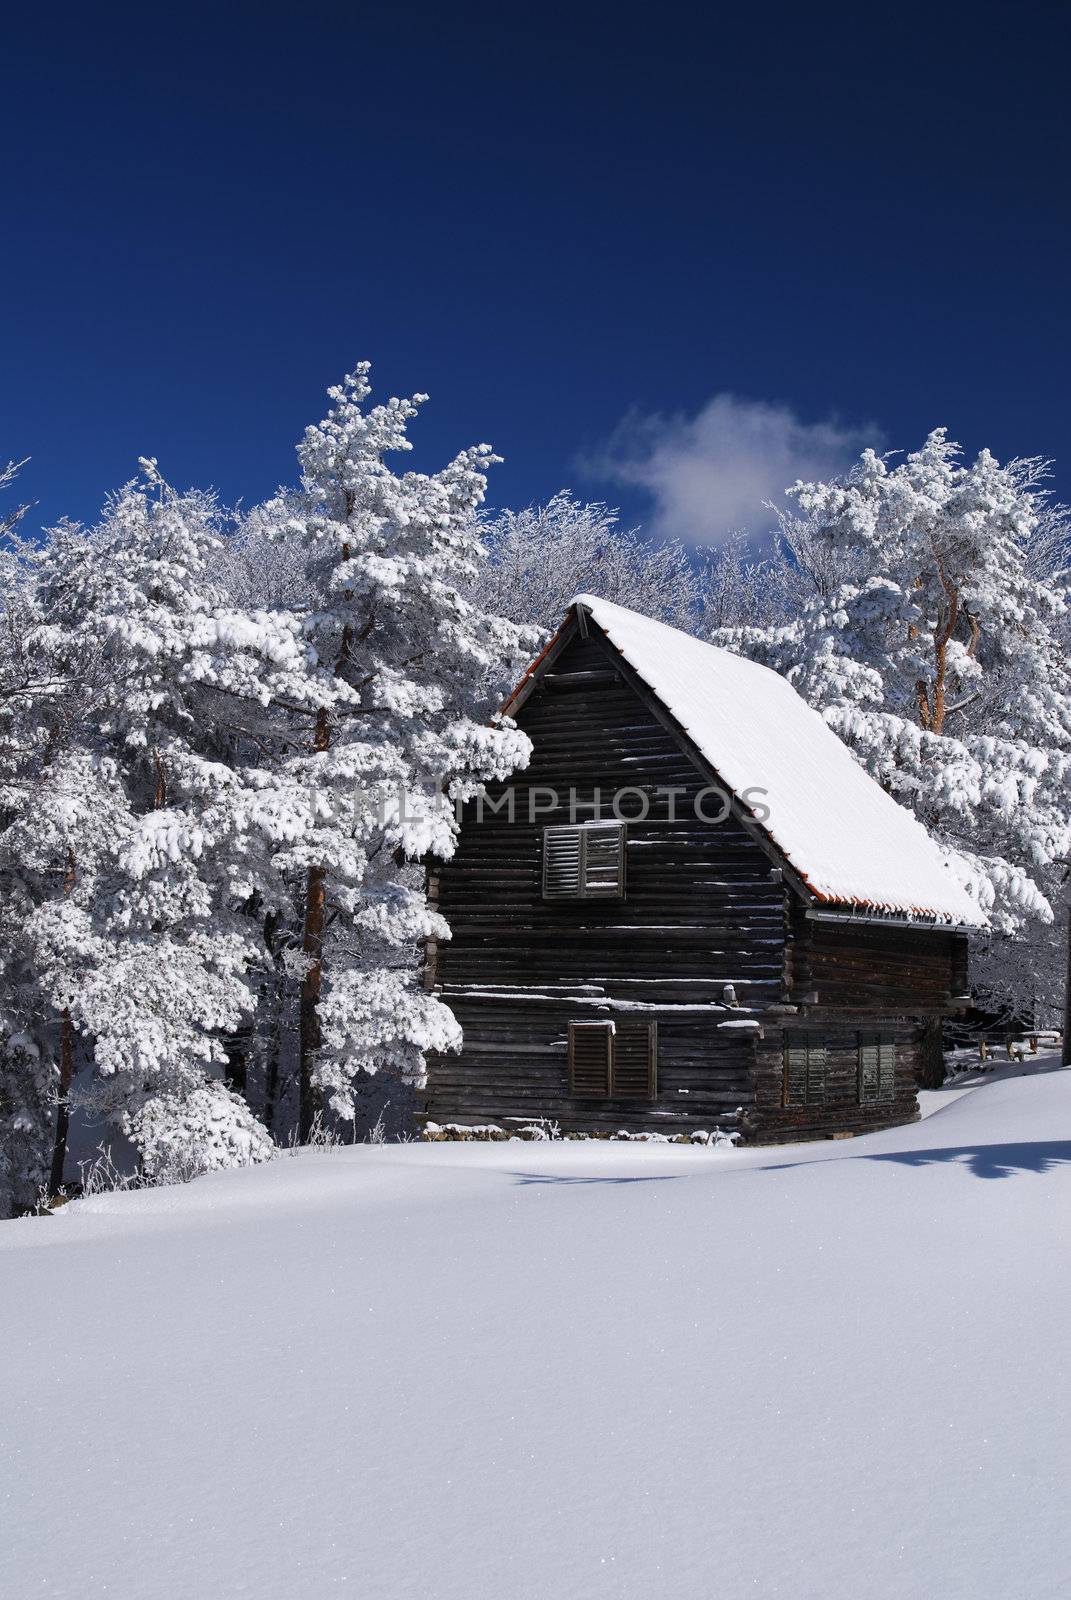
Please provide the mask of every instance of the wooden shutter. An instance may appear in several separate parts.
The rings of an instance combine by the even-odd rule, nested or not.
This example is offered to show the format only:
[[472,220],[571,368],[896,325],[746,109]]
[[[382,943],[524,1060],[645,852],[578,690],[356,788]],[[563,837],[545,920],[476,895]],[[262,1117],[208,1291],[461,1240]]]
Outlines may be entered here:
[[614,1028],[613,1022],[569,1023],[569,1058],[570,1094],[579,1097],[609,1098]]
[[859,1103],[891,1103],[895,1097],[895,1072],[896,1060],[895,1037],[889,1033],[868,1033],[859,1035]]
[[604,824],[558,825],[545,828],[543,836],[543,897],[547,899],[560,898],[622,898],[624,893],[625,847],[625,825],[617,823]]
[[554,826],[543,829],[543,898],[578,898],[582,887],[581,828],[568,826]]
[[616,1026],[613,1045],[612,1084],[612,1097],[654,1099],[657,1093],[657,1023],[619,1022]]
[[895,1039],[892,1034],[882,1034],[880,1038],[878,1049],[879,1053],[879,1064],[877,1098],[880,1103],[891,1103],[895,1097],[895,1068],[896,1062]]
[[817,1036],[794,1032],[786,1034],[784,1049],[783,1105],[790,1106],[822,1103],[825,1097],[826,1048],[824,1040]]
[[625,828],[623,824],[589,824],[582,828],[583,890],[586,897],[620,898],[624,892]]
[[807,1084],[807,1047],[805,1035],[786,1033],[784,1049],[784,1069],[783,1102],[786,1106],[801,1105],[806,1104]]
[[826,1048],[823,1039],[809,1038],[807,1045],[807,1102],[811,1104],[823,1102],[825,1097]]

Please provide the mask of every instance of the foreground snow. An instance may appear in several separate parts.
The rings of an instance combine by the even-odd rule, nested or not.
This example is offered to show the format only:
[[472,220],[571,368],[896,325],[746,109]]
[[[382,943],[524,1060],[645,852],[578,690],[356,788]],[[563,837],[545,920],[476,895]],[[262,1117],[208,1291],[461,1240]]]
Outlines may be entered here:
[[735,1152],[651,1146],[407,1146],[310,1154],[188,1185],[79,1202],[57,1218],[0,1225],[0,1508],[0,1594],[86,1600],[248,1596],[292,1600],[351,1593],[374,1600],[526,1600],[783,1596],[796,1600],[975,1600],[980,1594],[1037,1600],[1070,1592],[1071,1538],[1067,1526],[1071,1191],[1071,1074],[1042,1068],[947,1099],[920,1125],[846,1142]]

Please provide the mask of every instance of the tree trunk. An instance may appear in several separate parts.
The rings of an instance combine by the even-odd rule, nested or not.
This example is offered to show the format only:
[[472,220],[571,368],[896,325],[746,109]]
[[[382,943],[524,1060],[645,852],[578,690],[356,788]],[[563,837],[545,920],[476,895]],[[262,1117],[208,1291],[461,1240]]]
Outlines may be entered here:
[[277,1022],[272,1031],[270,1047],[265,1067],[265,1080],[263,1110],[263,1120],[268,1132],[274,1136],[274,1126],[279,1086],[281,1041],[279,1027]]
[[319,1004],[322,982],[324,920],[325,916],[326,876],[323,868],[313,867],[308,870],[302,948],[308,963],[301,987],[299,1018],[299,1141],[306,1144],[311,1134],[318,1103],[313,1081],[313,1071],[321,1042]]
[[58,1098],[55,1136],[48,1189],[49,1197],[55,1199],[62,1193],[63,1177],[67,1153],[70,1117],[69,1099],[73,1074],[74,1048],[74,1032],[69,1010],[65,1007],[61,1016],[61,1028]]
[[[62,1193],[64,1171],[68,1147],[70,1116],[69,1098],[73,1076],[75,1046],[74,1031],[69,1009],[65,1007],[61,1013],[59,1075],[56,1127],[48,1189],[49,1197],[55,1199]],[[73,851],[69,849],[63,884],[64,898],[69,897],[76,883],[76,866]]]
[[926,1021],[921,1050],[921,1056],[918,1083],[920,1088],[933,1089],[941,1087],[945,1078],[945,1067],[943,1053],[943,1026],[941,1018],[931,1018]]
[[278,913],[272,912],[265,917],[263,927],[264,944],[272,964],[269,974],[261,992],[261,1011],[266,1011],[270,1019],[264,1056],[264,1076],[262,1118],[269,1132],[273,1134],[279,1083],[283,1024],[283,1009],[286,997],[284,981],[280,975],[275,940],[280,918]]
[[[310,1138],[317,1108],[317,1097],[313,1081],[313,1073],[321,1041],[319,1011],[322,977],[326,890],[326,870],[321,867],[309,867],[307,874],[303,925],[302,948],[307,964],[301,987],[299,1014],[299,1142],[303,1144]],[[316,753],[326,752],[330,745],[330,731],[327,713],[321,710],[317,715],[314,743]]]

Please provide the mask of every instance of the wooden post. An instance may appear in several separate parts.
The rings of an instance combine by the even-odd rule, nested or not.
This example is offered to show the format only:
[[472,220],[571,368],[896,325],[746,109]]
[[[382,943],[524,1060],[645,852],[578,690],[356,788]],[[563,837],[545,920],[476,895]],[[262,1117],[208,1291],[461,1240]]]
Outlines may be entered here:
[[921,1067],[918,1078],[919,1086],[928,1089],[940,1088],[944,1081],[945,1073],[943,1054],[943,1031],[941,1017],[931,1017],[926,1020],[921,1049]]

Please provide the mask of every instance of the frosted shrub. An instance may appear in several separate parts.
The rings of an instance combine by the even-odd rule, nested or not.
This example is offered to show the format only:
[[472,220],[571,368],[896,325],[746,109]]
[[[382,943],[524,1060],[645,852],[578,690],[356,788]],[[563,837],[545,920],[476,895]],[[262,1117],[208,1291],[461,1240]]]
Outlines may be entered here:
[[211,1170],[262,1162],[274,1156],[276,1147],[243,1100],[219,1083],[213,1082],[178,1097],[165,1094],[150,1098],[131,1120],[130,1137],[140,1151],[145,1179],[152,1183],[183,1182]]
[[79,1162],[79,1189],[82,1197],[88,1197],[116,1191],[123,1191],[141,1187],[143,1181],[138,1174],[123,1171],[115,1164],[110,1148],[102,1143],[91,1160]]

